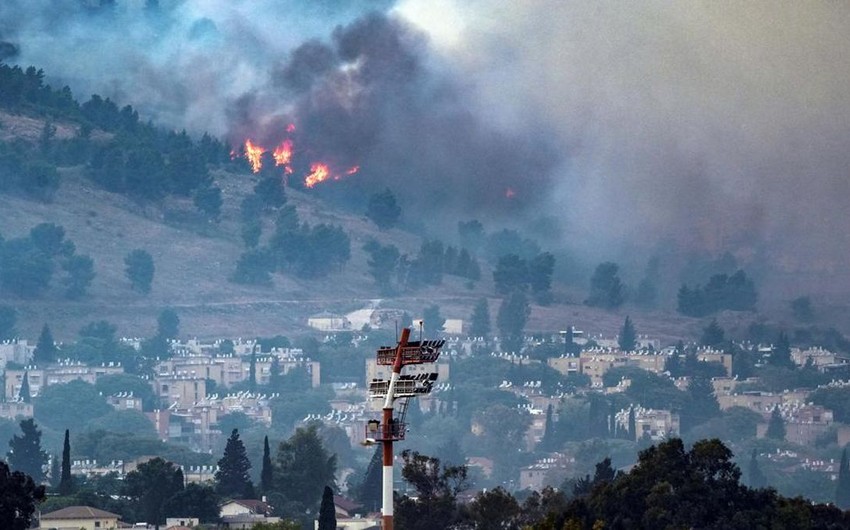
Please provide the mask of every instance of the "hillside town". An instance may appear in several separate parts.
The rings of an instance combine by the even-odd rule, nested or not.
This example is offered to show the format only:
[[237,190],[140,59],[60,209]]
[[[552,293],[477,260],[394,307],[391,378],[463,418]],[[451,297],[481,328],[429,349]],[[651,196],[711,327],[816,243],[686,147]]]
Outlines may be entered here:
[[[471,337],[464,333],[464,320],[447,321],[438,335],[446,338],[446,354],[432,376],[414,365],[404,377],[436,379],[431,392],[414,401],[408,444],[415,448],[429,437],[457,435],[431,431],[436,423],[422,423],[428,418],[457,416],[459,393],[470,379],[463,367],[493,365],[507,367],[510,378],[497,378],[479,392],[496,392],[514,402],[508,412],[520,419],[516,432],[498,432],[505,424],[492,422],[485,414],[472,413],[465,436],[483,443],[466,446],[462,463],[474,473],[478,490],[498,486],[512,492],[541,492],[548,487],[559,487],[588,470],[583,462],[588,446],[553,442],[556,433],[573,420],[576,403],[590,403],[591,411],[585,421],[601,421],[588,437],[629,441],[639,447],[683,436],[682,407],[664,408],[633,400],[635,388],[647,377],[669,382],[670,388],[686,396],[694,380],[710,369],[710,398],[721,413],[750,414],[754,425],[753,439],[776,438],[777,427],[788,447],[814,447],[830,437],[841,447],[850,442],[850,425],[836,420],[832,409],[811,402],[812,393],[846,385],[839,381],[850,372],[850,358],[821,348],[789,348],[789,367],[817,372],[823,384],[772,391],[760,390],[758,377],[738,378],[732,354],[711,347],[685,344],[666,345],[650,337],[635,335],[631,350],[621,348],[622,337],[587,336],[577,329],[525,336],[522,354],[501,351],[498,337]],[[100,395],[116,411],[133,411],[146,419],[159,442],[182,446],[195,453],[212,454],[221,449],[234,416],[262,430],[276,426],[275,407],[290,394],[277,383],[288,375],[301,377],[303,391],[325,390],[326,402],[295,419],[290,428],[324,425],[344,434],[346,450],[362,451],[365,423],[376,415],[380,405],[369,399],[369,381],[389,380],[389,367],[376,365],[372,355],[360,358],[365,379],[357,380],[353,366],[334,381],[324,379],[322,363],[295,346],[265,348],[261,339],[170,339],[167,356],[153,363],[151,374],[129,375],[120,362],[88,363],[62,358],[63,344],[56,344],[56,361],[36,364],[36,342],[21,338],[0,344],[0,359],[5,379],[0,418],[17,422],[39,416],[39,399],[48,389],[81,382],[93,387],[106,380],[139,381],[150,391],[141,396],[135,384]],[[357,349],[389,322],[376,313],[354,334],[349,319],[324,312],[307,320],[320,344],[331,344],[344,338],[343,348]],[[338,528],[361,529],[377,523],[380,513],[349,498],[346,477],[357,471],[350,466],[336,469],[340,493],[336,496]],[[220,505],[220,520],[230,528],[247,528],[238,524],[279,521],[271,499],[260,497],[253,499],[234,499]],[[135,458],[100,461],[93,458],[73,458],[70,472],[86,481],[108,476],[121,480],[156,455],[141,455]],[[779,450],[758,455],[765,463],[824,475],[830,483],[838,479],[836,459],[821,460],[803,451]],[[176,461],[185,483],[214,484],[219,468],[210,460],[209,464]],[[502,462],[488,438],[506,436],[524,457]],[[771,344],[741,345],[756,355],[756,365],[769,366],[778,349]],[[54,528],[47,521],[80,516],[69,508],[42,516],[42,528]],[[688,362],[697,363],[693,375],[674,375],[670,368]],[[102,509],[88,508],[109,528],[117,527]],[[142,339],[122,339],[118,342],[138,352]],[[598,398],[609,404],[606,410],[592,411]],[[395,488],[406,487],[397,474]]]

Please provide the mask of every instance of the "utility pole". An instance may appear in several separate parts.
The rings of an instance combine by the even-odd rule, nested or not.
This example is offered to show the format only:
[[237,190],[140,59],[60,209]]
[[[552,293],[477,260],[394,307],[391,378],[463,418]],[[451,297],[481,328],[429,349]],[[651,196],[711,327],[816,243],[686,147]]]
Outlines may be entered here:
[[[411,328],[403,328],[396,347],[382,347],[377,350],[377,365],[393,366],[390,380],[374,379],[369,383],[370,398],[383,399],[382,420],[370,420],[366,427],[366,445],[382,442],[382,530],[393,530],[393,443],[404,439],[406,428],[404,421],[409,399],[430,393],[437,378],[437,372],[422,374],[416,377],[402,375],[403,366],[436,362],[440,354],[440,349],[444,344],[445,340],[409,341]],[[399,416],[395,416],[394,401],[402,398]]]

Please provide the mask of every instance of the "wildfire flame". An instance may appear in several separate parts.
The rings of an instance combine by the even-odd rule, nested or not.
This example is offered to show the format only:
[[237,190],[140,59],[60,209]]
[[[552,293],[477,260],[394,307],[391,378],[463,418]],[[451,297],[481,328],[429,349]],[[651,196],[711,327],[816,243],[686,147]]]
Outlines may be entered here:
[[327,180],[330,176],[329,168],[326,164],[320,163],[311,164],[311,172],[305,179],[305,186],[309,188],[314,187],[318,183]]
[[[286,174],[291,174],[293,171],[291,164],[293,149],[293,143],[291,139],[286,139],[274,150],[273,155],[276,166],[283,166]],[[294,127],[291,124],[290,127]]]
[[[329,180],[338,180],[344,176],[352,175],[358,172],[360,167],[355,165],[344,171],[340,171],[325,162],[315,161],[311,165],[309,174],[304,177],[304,187],[313,188],[316,184]],[[282,167],[285,175],[291,175],[294,171],[292,166],[294,149],[294,141],[290,138],[285,138],[272,152],[276,167]],[[244,156],[248,161],[254,173],[258,173],[263,167],[262,155],[267,152],[266,148],[254,143],[251,139],[246,139],[244,146]],[[286,133],[293,133],[296,129],[295,124],[287,124]],[[231,156],[237,156],[235,152],[231,152]]]
[[266,151],[263,147],[254,144],[250,139],[246,139],[245,144],[245,155],[251,166],[253,173],[258,173],[262,167],[262,156]]

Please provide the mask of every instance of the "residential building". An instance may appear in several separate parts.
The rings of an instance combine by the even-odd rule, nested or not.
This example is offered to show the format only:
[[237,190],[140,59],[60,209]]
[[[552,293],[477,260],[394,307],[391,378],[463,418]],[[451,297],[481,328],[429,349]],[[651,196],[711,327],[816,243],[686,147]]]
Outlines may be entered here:
[[39,519],[39,530],[107,530],[119,528],[119,515],[95,508],[84,506],[72,506],[41,515]]
[[308,318],[307,325],[312,328],[322,331],[330,332],[335,331],[347,331],[352,329],[350,321],[344,316],[335,314],[328,312],[322,312]]
[[529,466],[524,467],[520,469],[519,484],[519,490],[527,490],[540,491],[547,486],[559,486],[563,479],[575,472],[575,458],[571,456],[570,457],[556,452],[554,456],[541,459]]
[[[660,441],[672,437],[678,436],[680,432],[680,422],[679,415],[668,410],[647,409],[638,405],[634,407],[635,425],[635,432],[629,434],[636,441],[642,438],[647,437],[655,441]],[[626,432],[629,428],[630,407],[621,410],[614,415],[618,430]]]
[[0,418],[4,419],[15,420],[22,418],[32,418],[34,410],[32,403],[26,403],[22,401],[10,401],[8,402],[0,402]]

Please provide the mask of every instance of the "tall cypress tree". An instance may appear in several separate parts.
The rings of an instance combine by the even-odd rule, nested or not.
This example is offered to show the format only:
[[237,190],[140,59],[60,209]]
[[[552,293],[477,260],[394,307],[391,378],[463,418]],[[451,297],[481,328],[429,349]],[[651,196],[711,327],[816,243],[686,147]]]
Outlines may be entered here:
[[630,407],[628,419],[628,438],[634,441],[637,441],[636,416],[635,410],[633,405]]
[[273,468],[270,456],[270,448],[268,438],[268,436],[264,436],[264,448],[262,462],[262,466],[260,478],[260,485],[261,491],[265,494],[271,490],[273,486]]
[[636,330],[629,316],[626,316],[624,323],[619,333],[618,343],[620,350],[626,352],[635,350],[637,343],[637,335]]
[[64,496],[71,495],[74,489],[73,484],[73,478],[71,474],[69,430],[67,428],[65,433],[62,458],[61,477],[59,484],[59,495]]
[[33,354],[33,361],[37,364],[47,364],[55,361],[57,350],[52,334],[46,322],[43,327]]
[[249,473],[251,466],[245,447],[239,436],[238,429],[233,429],[225,448],[223,457],[218,462],[219,470],[215,473],[216,487],[216,492],[223,496],[228,496],[232,498],[254,498],[254,492]]
[[839,469],[835,498],[835,504],[839,507],[846,510],[846,509],[850,508],[850,465],[848,462],[847,450],[846,446],[842,452],[841,462]]
[[25,403],[30,403],[31,401],[30,387],[28,377],[28,372],[26,371],[24,372],[22,384],[19,393],[19,399]]
[[336,523],[335,508],[332,489],[328,486],[325,486],[322,497],[319,513],[318,526],[318,530],[336,530],[337,526]]

